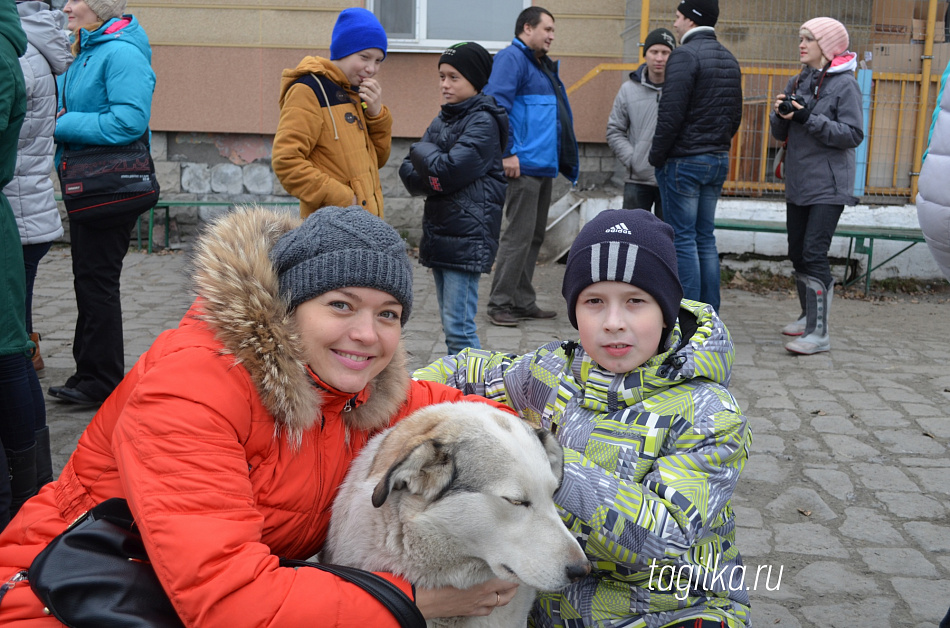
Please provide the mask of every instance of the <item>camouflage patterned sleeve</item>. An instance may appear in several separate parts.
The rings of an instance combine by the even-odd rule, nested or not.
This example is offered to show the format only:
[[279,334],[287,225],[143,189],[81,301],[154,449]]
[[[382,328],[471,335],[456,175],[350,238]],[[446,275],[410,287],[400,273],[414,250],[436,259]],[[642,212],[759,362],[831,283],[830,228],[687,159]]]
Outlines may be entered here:
[[[579,540],[597,569],[620,579],[648,570],[654,558],[659,562],[674,561],[710,539],[710,530],[719,526],[748,455],[751,436],[748,425],[731,395],[719,386],[702,385],[690,396],[696,403],[693,413],[640,412],[633,417],[610,414],[597,416],[586,441],[577,448],[565,447],[565,473],[562,485],[555,497],[563,519]],[[719,554],[729,546],[704,549]]]
[[447,356],[412,373],[415,379],[439,382],[458,389],[467,394],[476,394],[507,405],[520,413],[524,408],[526,396],[523,392],[527,385],[527,379],[519,374],[527,371],[526,366],[530,359],[530,354],[524,356],[471,348],[453,356]]

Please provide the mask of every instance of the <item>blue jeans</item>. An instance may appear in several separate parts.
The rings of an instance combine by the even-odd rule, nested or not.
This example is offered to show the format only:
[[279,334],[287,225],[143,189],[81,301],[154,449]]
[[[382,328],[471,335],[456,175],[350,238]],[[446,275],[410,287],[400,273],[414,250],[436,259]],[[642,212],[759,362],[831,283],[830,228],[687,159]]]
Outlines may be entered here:
[[677,253],[678,272],[685,298],[710,304],[718,311],[720,307],[720,266],[714,231],[714,222],[717,203],[728,172],[729,157],[726,151],[670,159],[655,172],[661,193],[664,219],[674,229],[674,242]]
[[445,334],[448,353],[453,356],[466,348],[481,348],[475,321],[475,317],[477,310],[479,273],[466,272],[440,268],[432,268],[443,329]]

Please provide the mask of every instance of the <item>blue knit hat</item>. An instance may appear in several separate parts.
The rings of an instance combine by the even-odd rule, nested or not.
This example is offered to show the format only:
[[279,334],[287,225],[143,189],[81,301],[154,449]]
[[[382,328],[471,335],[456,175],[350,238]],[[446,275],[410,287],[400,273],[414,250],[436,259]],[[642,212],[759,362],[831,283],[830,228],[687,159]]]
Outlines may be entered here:
[[660,306],[666,328],[661,337],[660,347],[665,347],[668,338],[676,323],[683,293],[678,274],[677,258],[673,240],[673,229],[650,212],[642,209],[603,210],[584,226],[570,248],[563,279],[562,294],[567,302],[569,320],[577,329],[576,304],[580,293],[589,285],[603,281],[616,281],[631,284],[650,294]]
[[366,49],[375,48],[382,50],[385,59],[388,42],[385,31],[379,21],[373,13],[363,8],[353,7],[341,11],[333,28],[330,49],[330,60],[337,60]]

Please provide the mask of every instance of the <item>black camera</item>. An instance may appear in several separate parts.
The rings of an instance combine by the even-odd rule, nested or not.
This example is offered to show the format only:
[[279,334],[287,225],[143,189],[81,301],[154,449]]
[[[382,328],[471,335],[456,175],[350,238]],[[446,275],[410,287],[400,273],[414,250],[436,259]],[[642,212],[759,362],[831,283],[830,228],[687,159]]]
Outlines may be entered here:
[[792,95],[788,96],[778,104],[777,110],[780,115],[785,115],[792,113],[796,110],[792,104],[792,102],[796,102],[804,107],[806,104],[803,98],[793,93]]

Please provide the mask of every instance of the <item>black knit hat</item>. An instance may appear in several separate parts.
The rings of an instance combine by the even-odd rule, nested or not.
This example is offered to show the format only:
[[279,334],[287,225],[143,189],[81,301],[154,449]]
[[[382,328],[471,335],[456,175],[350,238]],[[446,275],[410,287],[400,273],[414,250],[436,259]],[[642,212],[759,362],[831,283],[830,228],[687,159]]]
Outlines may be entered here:
[[481,92],[488,80],[492,70],[492,59],[487,50],[477,43],[473,42],[462,42],[447,48],[439,58],[439,65],[446,63],[452,66],[473,85],[477,92]]
[[668,338],[675,325],[683,294],[678,274],[676,253],[673,241],[673,229],[650,212],[642,209],[616,209],[602,211],[583,227],[570,248],[563,281],[562,294],[567,302],[569,320],[577,329],[576,302],[581,292],[589,285],[603,281],[616,281],[631,284],[649,293],[660,306],[666,328],[661,336],[660,347],[665,347]]
[[676,47],[676,41],[672,32],[664,28],[658,28],[649,33],[644,43],[643,49],[644,53],[650,49],[653,46],[658,44],[667,46],[673,51]]
[[411,312],[413,299],[412,268],[404,242],[395,229],[376,216],[357,206],[347,207],[324,207],[311,214],[300,226],[282,235],[270,252],[270,258],[278,275],[280,292],[288,301],[291,309],[304,302],[326,292],[346,287],[362,287],[378,289],[393,296],[403,307],[401,322],[404,326]]
[[683,16],[691,20],[698,26],[708,26],[713,27],[717,23],[719,12],[719,7],[718,0],[681,0],[677,9]]

